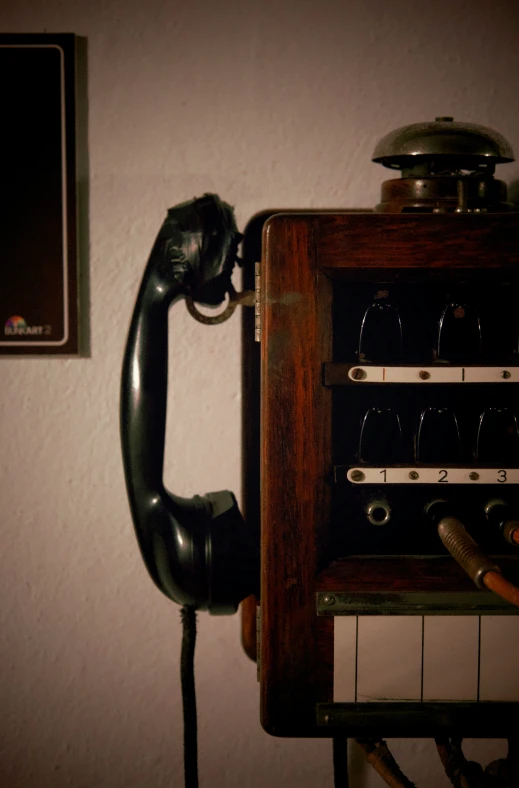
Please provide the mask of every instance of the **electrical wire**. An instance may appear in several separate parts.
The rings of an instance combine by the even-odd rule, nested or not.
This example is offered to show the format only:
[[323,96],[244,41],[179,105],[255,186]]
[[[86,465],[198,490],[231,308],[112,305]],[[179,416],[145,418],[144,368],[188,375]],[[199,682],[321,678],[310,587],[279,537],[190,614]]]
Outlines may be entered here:
[[447,772],[450,752],[450,743],[448,738],[442,738],[435,738],[435,742],[438,753],[443,766]]
[[[502,535],[506,542],[515,546],[519,546],[519,521],[516,519],[507,519],[499,524]],[[490,508],[488,516],[492,517],[492,511]]]
[[415,788],[415,784],[410,781],[401,771],[397,763],[393,757],[385,741],[381,739],[356,739],[357,743],[363,750],[366,756],[366,759],[387,784],[391,788]]
[[487,571],[483,577],[483,581],[486,587],[514,605],[519,607],[519,588],[504,578],[501,574],[491,571]]
[[196,698],[194,672],[194,658],[196,639],[196,608],[184,605],[181,609],[182,633],[181,660],[181,680],[184,732],[184,774],[185,788],[198,788],[198,740]]
[[463,754],[461,738],[450,738],[443,737],[435,739],[436,746],[446,774],[452,785],[456,788],[491,788],[499,788],[498,784],[490,783],[488,775],[484,771],[480,764],[476,762],[467,760]]
[[349,788],[348,755],[348,738],[341,736],[337,736],[333,738],[333,760],[334,782],[334,788]]
[[482,550],[466,530],[463,524],[456,517],[444,516],[437,525],[438,533],[444,545],[457,562],[480,588],[485,587],[497,594],[515,606],[519,606],[519,588],[504,578],[499,568]]

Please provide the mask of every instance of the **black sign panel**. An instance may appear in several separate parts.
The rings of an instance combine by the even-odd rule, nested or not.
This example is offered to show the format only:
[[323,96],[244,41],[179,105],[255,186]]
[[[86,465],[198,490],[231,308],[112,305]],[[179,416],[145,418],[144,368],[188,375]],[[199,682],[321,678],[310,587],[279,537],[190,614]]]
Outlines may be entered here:
[[0,92],[2,111],[0,137],[0,354],[30,354],[53,353],[70,355],[78,352],[75,143],[75,37],[71,35],[0,35]]

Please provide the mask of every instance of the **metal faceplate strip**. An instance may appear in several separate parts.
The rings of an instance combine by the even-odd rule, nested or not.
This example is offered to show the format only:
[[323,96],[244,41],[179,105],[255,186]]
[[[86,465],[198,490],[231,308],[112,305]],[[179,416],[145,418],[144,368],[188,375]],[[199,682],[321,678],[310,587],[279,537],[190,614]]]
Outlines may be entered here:
[[355,383],[391,383],[415,384],[478,383],[507,383],[519,381],[519,367],[456,367],[452,366],[446,367],[436,366],[432,367],[404,366],[399,367],[365,366],[353,366],[348,373],[348,378]]
[[391,736],[434,736],[440,730],[445,733],[449,730],[458,735],[461,730],[466,737],[488,735],[499,738],[509,736],[514,727],[513,720],[519,709],[519,704],[512,702],[473,702],[438,703],[388,702],[353,703],[316,703],[316,724],[330,729],[334,727],[351,727],[351,736],[372,735],[374,730],[380,732],[391,730]]
[[353,593],[321,592],[316,593],[317,615],[322,616],[419,615],[480,615],[484,614],[519,615],[519,608],[507,602],[491,592],[486,592],[475,589],[474,592],[417,592],[385,593],[373,592]]
[[415,466],[403,467],[372,467],[360,466],[351,468],[347,466],[335,466],[334,473],[337,482],[346,480],[354,484],[374,484],[378,485],[391,484],[464,484],[468,485],[487,484],[514,485],[519,483],[519,468],[481,468],[477,467],[465,468],[448,468]]

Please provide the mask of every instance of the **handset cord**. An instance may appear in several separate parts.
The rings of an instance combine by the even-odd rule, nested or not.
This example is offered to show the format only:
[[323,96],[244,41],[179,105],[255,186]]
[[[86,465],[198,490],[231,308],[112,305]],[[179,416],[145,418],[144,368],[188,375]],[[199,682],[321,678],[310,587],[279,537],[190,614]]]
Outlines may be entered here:
[[348,741],[347,737],[341,736],[335,736],[332,743],[333,751],[333,764],[334,788],[349,788],[348,757]]
[[181,681],[184,733],[184,776],[185,788],[198,788],[199,784],[198,777],[198,743],[196,697],[194,673],[194,658],[196,639],[196,608],[184,605],[181,609],[182,631],[181,662]]

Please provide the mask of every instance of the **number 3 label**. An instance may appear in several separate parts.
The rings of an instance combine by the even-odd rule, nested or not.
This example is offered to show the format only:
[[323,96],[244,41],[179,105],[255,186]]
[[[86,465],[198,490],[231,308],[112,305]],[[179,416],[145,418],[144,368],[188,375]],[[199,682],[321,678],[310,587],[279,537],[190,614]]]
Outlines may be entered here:
[[505,470],[499,470],[498,473],[498,480],[497,478],[498,483],[506,483],[507,481],[507,471]]

